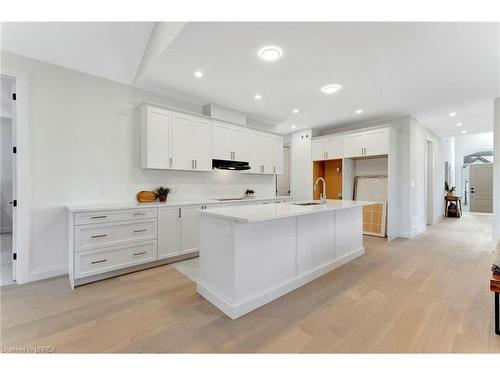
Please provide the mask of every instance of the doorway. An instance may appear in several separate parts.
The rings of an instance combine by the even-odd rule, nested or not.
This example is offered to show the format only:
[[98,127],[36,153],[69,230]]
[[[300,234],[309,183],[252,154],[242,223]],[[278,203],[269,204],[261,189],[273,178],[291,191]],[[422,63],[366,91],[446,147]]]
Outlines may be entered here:
[[493,213],[493,164],[477,164],[469,166],[469,176],[470,208],[470,212],[482,212]]
[[433,196],[434,172],[434,155],[433,142],[427,138],[426,142],[425,161],[425,173],[424,177],[425,181],[424,186],[424,205],[425,209],[424,216],[426,219],[426,224],[431,226],[434,222],[434,215],[433,204],[434,200]]
[[276,176],[276,194],[279,195],[290,196],[290,148],[284,145],[283,150],[283,173]]
[[1,156],[0,169],[0,243],[1,265],[1,272],[0,285],[8,285],[14,283],[16,279],[16,258],[13,249],[13,207],[14,203],[13,196],[14,185],[15,161],[13,157],[13,141],[15,130],[15,108],[13,94],[15,91],[15,80],[3,75],[1,77],[1,108],[0,113],[1,119],[0,126],[0,152]]

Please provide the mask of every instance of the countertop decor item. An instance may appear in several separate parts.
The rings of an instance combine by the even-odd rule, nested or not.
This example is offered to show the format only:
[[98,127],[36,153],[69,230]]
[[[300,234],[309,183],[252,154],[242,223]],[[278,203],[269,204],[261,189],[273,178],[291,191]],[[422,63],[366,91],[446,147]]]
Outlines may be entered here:
[[159,186],[161,187],[159,187],[155,189],[155,193],[156,193],[160,202],[166,202],[168,194],[170,193],[172,189],[169,187]]
[[450,187],[448,183],[448,182],[445,181],[445,191],[447,192],[447,196],[453,196],[454,194],[455,189],[456,191],[456,186],[452,186]]
[[254,196],[255,192],[253,189],[247,189],[245,193],[245,194],[247,197],[250,196]]
[[155,192],[151,191],[142,191],[138,193],[137,193],[136,197],[138,202],[143,203],[147,203],[156,201],[157,197],[157,195]]

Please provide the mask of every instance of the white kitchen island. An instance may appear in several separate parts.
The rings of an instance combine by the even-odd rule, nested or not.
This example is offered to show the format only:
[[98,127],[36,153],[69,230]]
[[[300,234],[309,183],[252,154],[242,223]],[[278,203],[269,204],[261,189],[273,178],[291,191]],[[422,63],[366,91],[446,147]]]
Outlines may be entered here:
[[299,205],[295,203],[278,203],[240,207],[215,208],[202,211],[200,221],[200,243],[199,276],[196,291],[231,318],[235,319],[364,254],[362,219],[362,207],[373,202],[338,200],[328,200],[324,205]]

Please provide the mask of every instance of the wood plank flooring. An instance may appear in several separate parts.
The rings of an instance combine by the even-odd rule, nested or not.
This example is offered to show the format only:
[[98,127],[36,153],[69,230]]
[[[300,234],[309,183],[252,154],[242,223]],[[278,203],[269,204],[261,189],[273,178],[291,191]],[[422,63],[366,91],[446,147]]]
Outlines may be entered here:
[[218,352],[295,353],[299,352],[354,353],[379,352],[390,353],[409,352],[428,353],[469,352],[500,353],[500,337],[493,333],[493,295],[489,290],[490,268],[494,244],[491,240],[491,216],[466,215],[461,219],[446,219],[413,240],[397,240],[390,242],[374,237],[365,237],[366,255],[235,321],[231,320],[197,294],[194,283],[171,266],[163,266],[79,287],[72,292],[66,276],[25,285],[1,287],[1,343],[2,347],[47,345],[55,346],[57,352],[193,352],[197,353]]

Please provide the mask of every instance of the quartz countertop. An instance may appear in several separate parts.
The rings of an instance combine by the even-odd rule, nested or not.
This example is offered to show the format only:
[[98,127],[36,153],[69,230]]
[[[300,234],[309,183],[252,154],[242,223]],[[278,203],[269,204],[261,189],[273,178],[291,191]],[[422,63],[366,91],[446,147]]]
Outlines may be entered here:
[[70,205],[66,206],[69,212],[80,212],[106,210],[129,209],[155,207],[173,207],[218,204],[226,204],[246,202],[258,202],[272,200],[290,200],[293,198],[289,196],[282,196],[279,195],[275,196],[260,196],[248,197],[237,199],[239,197],[231,198],[223,198],[186,200],[168,200],[164,203],[160,202],[142,203],[137,202],[121,203],[105,203]]
[[[292,203],[273,203],[261,205],[240,206],[236,207],[209,208],[205,210],[200,211],[201,215],[211,216],[229,220],[247,223],[274,220],[289,217],[312,214],[323,212],[354,208],[373,204],[376,202],[364,201],[340,200],[327,200],[327,204],[318,205],[302,206]],[[303,202],[294,202],[297,203],[305,203]]]

